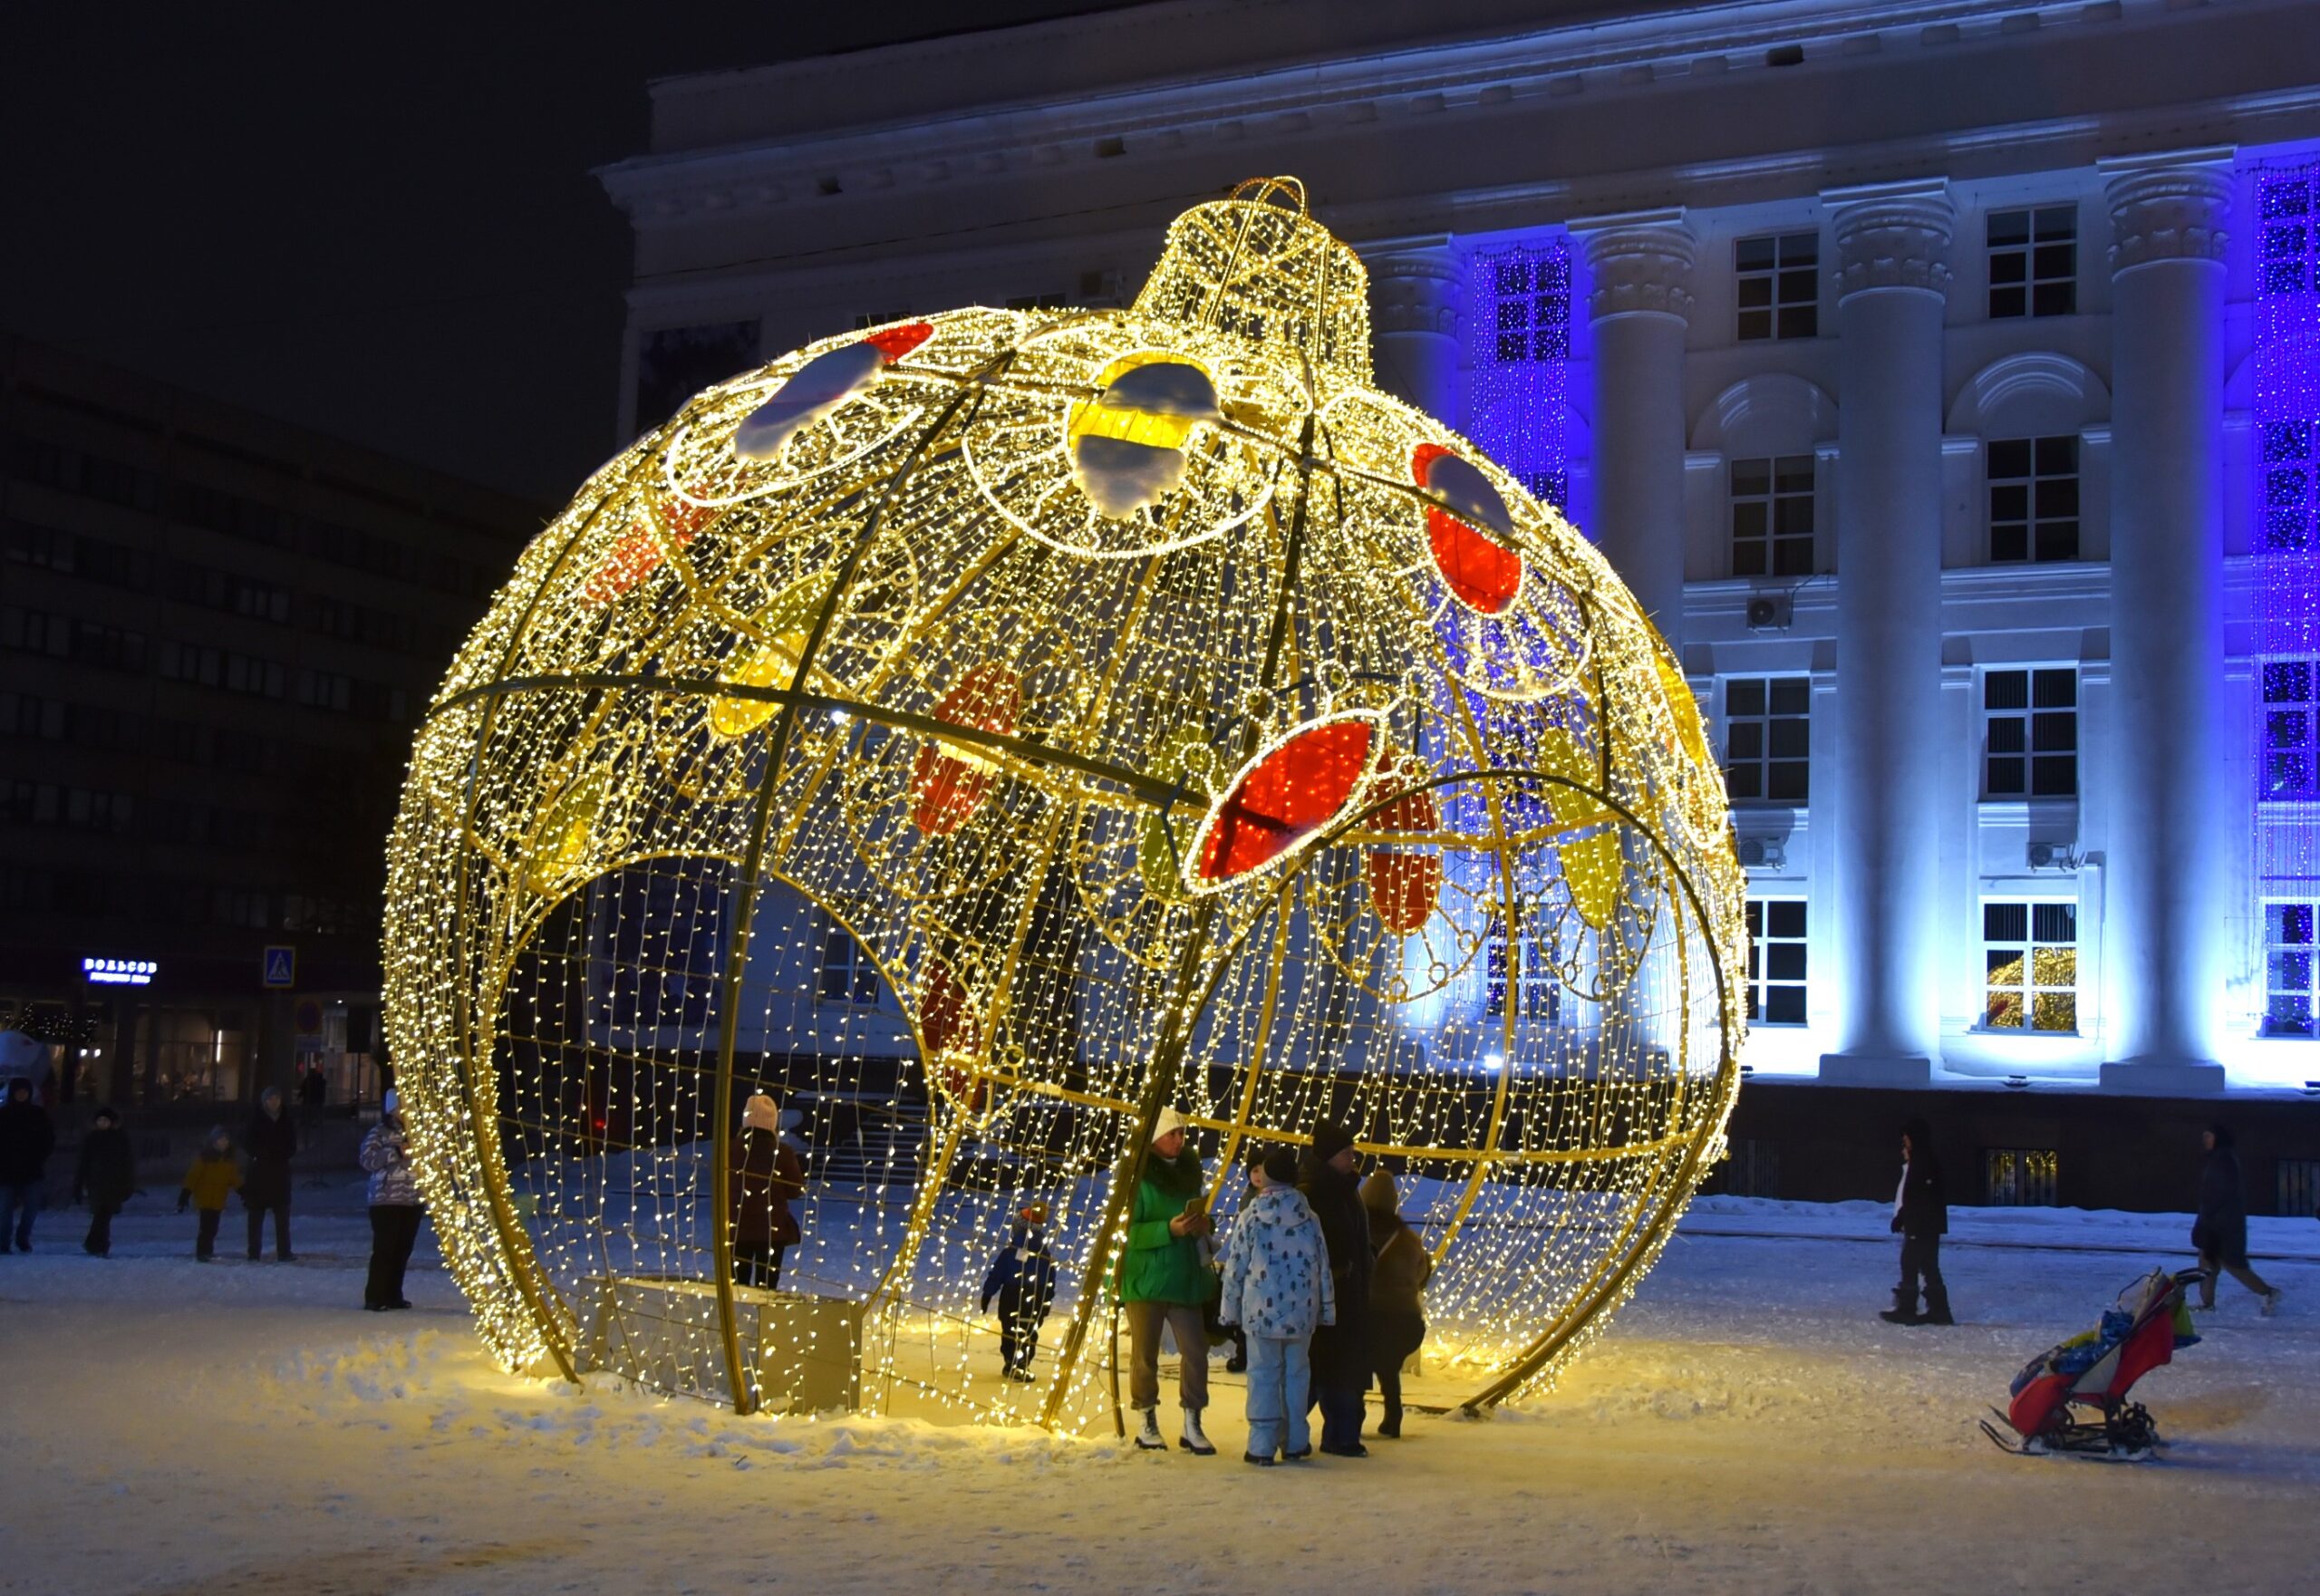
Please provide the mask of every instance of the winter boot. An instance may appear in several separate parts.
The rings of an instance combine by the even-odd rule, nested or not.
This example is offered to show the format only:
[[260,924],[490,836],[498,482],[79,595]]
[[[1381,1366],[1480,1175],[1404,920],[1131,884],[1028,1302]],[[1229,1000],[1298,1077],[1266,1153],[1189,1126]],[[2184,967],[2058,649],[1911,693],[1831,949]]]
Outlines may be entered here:
[[2260,1315],[2264,1317],[2271,1317],[2276,1314],[2282,1294],[2279,1289],[2275,1288],[2270,1290],[2264,1295],[2259,1311]]
[[1936,1326],[1951,1326],[1955,1323],[1945,1290],[1940,1291],[1928,1291],[1926,1298],[1926,1311],[1919,1322]]
[[1213,1456],[1216,1450],[1205,1436],[1202,1428],[1200,1409],[1184,1408],[1183,1413],[1183,1428],[1179,1445],[1185,1450],[1197,1456]]
[[1880,1311],[1880,1318],[1890,1323],[1899,1325],[1915,1325],[1924,1322],[1924,1316],[1918,1311],[1916,1292],[1897,1288],[1894,1292],[1894,1307]]
[[1142,1450],[1166,1450],[1167,1445],[1157,1426],[1156,1408],[1141,1409],[1141,1425],[1135,1437],[1136,1447]]

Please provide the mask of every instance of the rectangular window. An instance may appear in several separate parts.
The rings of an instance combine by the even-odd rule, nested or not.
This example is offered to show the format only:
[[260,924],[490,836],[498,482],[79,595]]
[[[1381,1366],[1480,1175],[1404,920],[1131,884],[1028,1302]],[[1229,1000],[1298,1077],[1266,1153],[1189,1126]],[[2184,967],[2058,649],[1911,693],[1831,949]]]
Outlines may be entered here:
[[2315,519],[2320,517],[2320,472],[2315,471],[2315,436],[2320,434],[2320,424],[2306,417],[2262,421],[2259,430],[2262,478],[2261,547],[2267,550],[2303,551],[2310,549]]
[[1993,212],[1987,218],[1989,314],[1992,319],[2056,316],[2074,314],[2077,268],[2074,206],[2064,205]]
[[342,673],[301,669],[297,678],[297,701],[301,705],[346,712],[351,709],[354,692],[354,685],[351,678]]
[[1813,567],[1815,517],[1814,458],[1807,455],[1732,460],[1728,472],[1734,576],[1810,576]]
[[1494,1018],[1506,1015],[1511,1001],[1519,1019],[1554,1021],[1559,1012],[1560,981],[1551,950],[1542,948],[1533,938],[1512,943],[1500,924],[1494,922],[1485,942],[1485,1013]]
[[2067,1034],[2075,1032],[2077,1023],[2075,992],[2077,967],[2074,903],[2052,901],[1986,902],[1982,907],[1986,972],[1982,1027],[1991,1030]]
[[2266,1036],[2313,1037],[2315,988],[2315,903],[2307,902],[2271,902],[2265,904],[2267,1001],[2262,1030]]
[[2079,559],[2080,536],[2079,440],[2074,435],[1988,441],[1986,448],[1989,560],[1994,563],[2068,561]]
[[2279,1159],[2276,1166],[2276,1201],[2275,1213],[2282,1216],[2320,1216],[2320,1159]]
[[61,701],[10,692],[0,692],[0,735],[60,741],[69,738],[72,719],[68,706]]
[[880,985],[877,971],[866,950],[841,924],[830,924],[826,930],[820,963],[819,991],[821,1001],[865,1005],[877,1003]]
[[1984,1202],[1988,1206],[2054,1206],[2058,1203],[2058,1152],[2050,1149],[1992,1148],[1986,1150]]
[[1770,1140],[1735,1137],[1728,1141],[1728,1159],[1724,1168],[1723,1190],[1726,1195],[1768,1198],[1779,1196],[1779,1145]]
[[1501,363],[1548,363],[1567,360],[1571,353],[1571,260],[1567,251],[1559,250],[1541,256],[1519,252],[1497,262],[1491,274],[1494,357]]
[[1809,802],[1811,685],[1806,676],[1727,679],[1725,684],[1726,772],[1728,796],[1735,801],[1798,805]]
[[1993,799],[2076,796],[2076,669],[2065,668],[1991,671],[1984,674],[1985,798]]
[[1811,339],[1816,337],[1819,289],[1816,233],[1800,233],[1735,240],[1735,256],[1738,340],[1745,341]]
[[2320,740],[2320,660],[2302,659],[2266,661],[2260,668],[2261,712],[2263,719],[2260,797],[2267,802],[2320,799],[2320,781],[2315,780],[2316,738]]
[[1764,1025],[1804,1025],[1807,1018],[1807,902],[1802,898],[1748,899],[1745,909],[1750,942],[1746,1012],[1751,1023]]

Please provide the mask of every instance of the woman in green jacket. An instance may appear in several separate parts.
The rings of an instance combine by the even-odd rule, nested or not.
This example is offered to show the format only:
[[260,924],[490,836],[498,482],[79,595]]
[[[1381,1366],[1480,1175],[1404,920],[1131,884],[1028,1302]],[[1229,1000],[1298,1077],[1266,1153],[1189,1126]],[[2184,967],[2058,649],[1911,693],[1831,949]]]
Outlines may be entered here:
[[1172,1327],[1181,1356],[1179,1394],[1184,1423],[1179,1446],[1199,1456],[1215,1452],[1200,1427],[1207,1398],[1207,1346],[1204,1305],[1217,1294],[1217,1278],[1209,1267],[1200,1243],[1214,1227],[1203,1201],[1202,1162],[1185,1142],[1189,1121],[1171,1108],[1161,1114],[1148,1149],[1132,1206],[1126,1245],[1118,1277],[1118,1295],[1131,1340],[1130,1403],[1142,1416],[1135,1444],[1146,1451],[1167,1448],[1156,1421],[1159,1351],[1163,1325]]

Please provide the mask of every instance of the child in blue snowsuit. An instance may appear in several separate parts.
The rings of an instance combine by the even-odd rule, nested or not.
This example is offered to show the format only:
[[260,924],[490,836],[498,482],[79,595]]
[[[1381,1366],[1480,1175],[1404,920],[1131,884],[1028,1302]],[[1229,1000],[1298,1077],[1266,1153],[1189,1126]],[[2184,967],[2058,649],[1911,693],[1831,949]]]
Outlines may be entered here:
[[1224,1255],[1219,1315],[1222,1323],[1239,1326],[1248,1337],[1246,1411],[1250,1437],[1244,1461],[1270,1466],[1277,1455],[1292,1463],[1310,1456],[1313,1447],[1309,1424],[1310,1378],[1310,1343],[1316,1328],[1335,1322],[1338,1311],[1324,1230],[1305,1197],[1297,1189],[1298,1161],[1293,1151],[1282,1146],[1252,1167],[1252,1195],[1236,1215]]
[[1036,1352],[1039,1329],[1050,1308],[1056,1290],[1058,1268],[1043,1237],[1049,1212],[1043,1203],[1032,1202],[1019,1209],[1008,1245],[993,1260],[981,1288],[981,1307],[988,1312],[997,1301],[1003,1372],[1008,1378],[1028,1383],[1035,1379],[1029,1368]]

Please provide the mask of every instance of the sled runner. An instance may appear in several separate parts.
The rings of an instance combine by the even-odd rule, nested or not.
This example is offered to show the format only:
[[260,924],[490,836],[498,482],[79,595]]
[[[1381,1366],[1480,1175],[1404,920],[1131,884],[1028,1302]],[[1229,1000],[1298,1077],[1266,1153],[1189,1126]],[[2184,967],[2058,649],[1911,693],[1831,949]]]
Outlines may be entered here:
[[2126,1288],[2095,1330],[2073,1337],[2031,1360],[2012,1382],[2010,1407],[1998,1417],[2014,1439],[1985,1419],[1979,1427],[1995,1445],[2014,1455],[2068,1454],[2125,1461],[2147,1460],[2163,1443],[2149,1411],[2126,1398],[2145,1372],[2170,1362],[2174,1349],[2197,1342],[2183,1288],[2200,1277],[2196,1270],[2174,1273],[2156,1269]]

